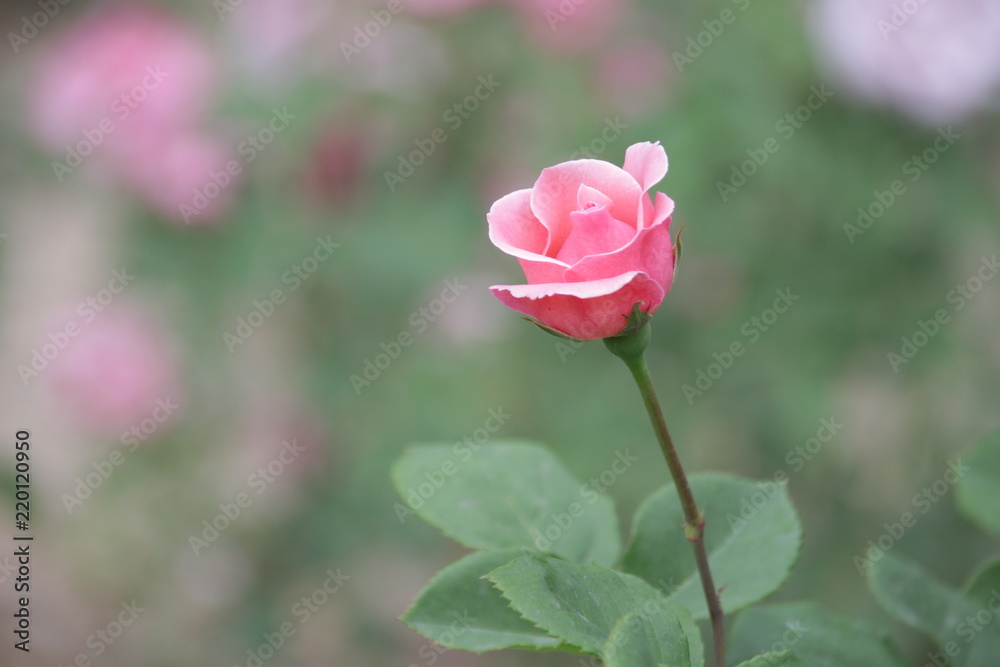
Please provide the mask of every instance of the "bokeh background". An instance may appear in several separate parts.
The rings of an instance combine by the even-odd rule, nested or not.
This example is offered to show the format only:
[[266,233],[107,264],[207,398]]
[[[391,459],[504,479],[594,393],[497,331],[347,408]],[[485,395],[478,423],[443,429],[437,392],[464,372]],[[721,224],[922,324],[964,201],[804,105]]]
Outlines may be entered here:
[[[601,474],[625,447],[640,460],[610,486],[626,534],[630,515],[667,477],[626,371],[598,342],[571,347],[521,321],[490,296],[488,285],[522,280],[516,262],[489,245],[484,214],[496,197],[531,185],[542,167],[591,156],[620,164],[628,145],[660,140],[672,167],[659,187],[678,203],[672,228],[684,227],[684,253],[673,290],[655,319],[650,361],[676,439],[690,471],[716,469],[763,480],[785,471],[806,530],[801,562],[775,599],[810,599],[888,627],[917,665],[930,647],[877,610],[853,559],[915,503],[914,495],[943,476],[954,459],[1000,424],[1000,280],[993,280],[1000,239],[1000,6],[986,0],[655,1],[651,0],[239,0],[121,3],[51,0],[4,3],[0,119],[0,358],[2,525],[13,527],[13,437],[19,428],[31,431],[32,653],[16,652],[6,629],[0,651],[3,664],[385,666],[580,665],[579,657],[442,653],[396,620],[432,573],[463,550],[398,507],[387,470],[408,442],[454,442],[476,435],[494,409],[510,416],[490,439],[531,438],[550,444],[582,480]],[[892,547],[953,584],[998,546],[958,515],[945,492]],[[9,620],[14,609],[12,546],[0,551],[0,612]],[[827,419],[840,425],[829,441],[798,455]],[[798,297],[784,314],[768,316],[778,289]],[[744,343],[744,355],[725,361],[732,343]]]

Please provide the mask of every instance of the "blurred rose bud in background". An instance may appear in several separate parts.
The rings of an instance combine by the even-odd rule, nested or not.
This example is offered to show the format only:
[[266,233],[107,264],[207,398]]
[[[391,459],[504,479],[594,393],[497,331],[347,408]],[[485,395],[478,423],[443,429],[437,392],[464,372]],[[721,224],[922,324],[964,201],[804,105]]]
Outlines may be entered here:
[[371,165],[377,138],[369,123],[364,121],[359,114],[350,114],[344,118],[332,118],[318,136],[311,152],[307,157],[302,180],[305,193],[317,199],[339,205],[351,205],[367,188],[366,175]]

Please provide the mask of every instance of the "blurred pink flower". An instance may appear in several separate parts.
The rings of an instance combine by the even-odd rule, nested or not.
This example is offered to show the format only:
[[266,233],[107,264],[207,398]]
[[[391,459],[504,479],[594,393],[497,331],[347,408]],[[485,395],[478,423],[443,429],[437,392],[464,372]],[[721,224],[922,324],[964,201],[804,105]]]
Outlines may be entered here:
[[660,41],[649,39],[636,39],[621,43],[615,43],[599,56],[596,73],[596,86],[601,97],[616,111],[632,117],[640,116],[660,106],[667,90],[671,87],[676,70],[672,66],[668,53]]
[[578,53],[590,50],[607,40],[617,27],[628,8],[629,0],[505,0],[518,9],[522,24],[526,32],[543,48],[557,52]]
[[[234,471],[265,468],[273,478],[287,474],[289,478],[302,478],[316,473],[327,465],[329,456],[337,453],[335,448],[327,446],[329,436],[319,416],[303,405],[296,406],[275,397],[263,404],[253,401],[248,402],[246,415],[234,444],[233,454],[238,460],[231,465]],[[237,482],[245,482],[245,475],[238,478]]]
[[253,81],[256,93],[263,80],[264,88],[284,88],[296,82],[319,64],[329,68],[328,58],[316,52],[317,42],[330,42],[331,23],[343,19],[338,14],[347,11],[344,1],[335,5],[324,0],[243,0],[238,6],[220,10],[220,16],[235,47],[235,64],[245,76]]
[[40,140],[50,149],[59,150],[84,138],[83,133],[98,127],[102,120],[110,119],[116,128],[107,137],[109,145],[127,145],[132,140],[173,133],[196,122],[204,112],[217,78],[211,54],[196,34],[172,18],[149,8],[134,6],[119,6],[83,19],[50,43],[41,63],[30,97],[30,122]]
[[50,369],[52,386],[79,423],[94,433],[103,436],[119,436],[135,426],[141,428],[146,436],[152,435],[144,422],[165,422],[183,401],[177,378],[177,365],[174,351],[153,323],[140,312],[117,306],[99,313],[90,323],[80,322],[80,332],[53,361]]
[[[176,19],[153,8],[136,5],[116,5],[81,19],[48,43],[28,93],[28,125],[41,144],[62,158],[52,164],[59,181],[82,164],[92,161],[105,163],[123,181],[137,187],[138,192],[164,215],[180,219],[179,205],[191,199],[203,165],[225,163],[220,148],[191,137],[198,136],[219,80],[216,62],[200,35]],[[147,178],[156,173],[165,180],[154,186]],[[223,197],[214,208],[222,209]]]
[[873,102],[896,107],[921,122],[932,125],[958,121],[989,101],[1000,80],[1000,6],[993,0],[953,0],[948,3],[917,0],[820,0],[813,15],[819,51],[836,77],[854,93]]
[[145,143],[131,161],[135,166],[124,177],[143,198],[163,216],[182,220],[187,223],[199,223],[218,219],[230,208],[234,192],[231,186],[241,178],[243,165],[232,157],[231,150],[220,142],[209,137],[180,133],[176,136],[165,138],[159,145],[153,142]]

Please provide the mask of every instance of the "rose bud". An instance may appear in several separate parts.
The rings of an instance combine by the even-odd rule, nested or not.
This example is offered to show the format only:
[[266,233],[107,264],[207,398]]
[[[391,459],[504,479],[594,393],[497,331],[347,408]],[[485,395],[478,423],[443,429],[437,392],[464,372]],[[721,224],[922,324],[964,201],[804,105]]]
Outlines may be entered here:
[[605,161],[590,159],[571,160],[543,170],[533,188],[514,191],[495,202],[487,215],[490,239],[498,248],[518,259],[529,284],[491,286],[492,293],[511,309],[523,313],[554,333],[586,341],[622,334],[637,303],[646,317],[655,313],[672,285],[676,253],[669,231],[674,202],[661,192],[654,199],[646,192],[668,172],[667,155],[659,143],[642,142],[627,148],[623,169]]

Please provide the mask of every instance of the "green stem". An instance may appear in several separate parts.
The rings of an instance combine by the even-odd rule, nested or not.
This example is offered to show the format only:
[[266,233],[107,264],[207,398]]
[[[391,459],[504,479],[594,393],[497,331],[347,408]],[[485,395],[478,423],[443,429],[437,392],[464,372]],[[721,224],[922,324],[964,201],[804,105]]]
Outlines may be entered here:
[[714,584],[704,543],[704,533],[705,519],[695,500],[679,457],[670,435],[644,355],[645,344],[649,338],[649,325],[640,331],[626,336],[605,339],[608,348],[625,362],[636,382],[676,488],[685,517],[684,532],[692,546],[709,612],[711,622],[716,667],[725,667],[725,641],[723,611],[717,590]]

